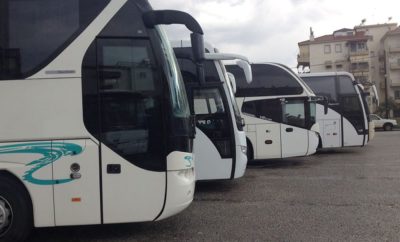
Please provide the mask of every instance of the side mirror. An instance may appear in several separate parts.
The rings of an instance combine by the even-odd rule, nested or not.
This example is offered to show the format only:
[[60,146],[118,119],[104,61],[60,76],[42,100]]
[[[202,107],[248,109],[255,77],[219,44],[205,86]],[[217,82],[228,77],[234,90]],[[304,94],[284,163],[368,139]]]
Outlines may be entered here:
[[372,85],[371,87],[373,91],[375,97],[374,100],[376,103],[378,107],[380,105],[380,101],[377,89],[375,85]]
[[190,126],[191,124],[190,128],[189,137],[190,139],[194,139],[196,135],[196,115],[190,115]]
[[328,110],[329,107],[329,101],[327,97],[322,98],[325,100],[323,100],[324,106],[324,114],[327,115],[328,113],[329,108]]
[[253,78],[252,74],[252,70],[251,65],[247,62],[242,60],[238,60],[237,63],[238,66],[242,69],[243,69],[245,75],[246,81],[249,85],[252,82]]
[[231,73],[227,72],[228,77],[234,93],[236,94],[237,88],[235,76]]

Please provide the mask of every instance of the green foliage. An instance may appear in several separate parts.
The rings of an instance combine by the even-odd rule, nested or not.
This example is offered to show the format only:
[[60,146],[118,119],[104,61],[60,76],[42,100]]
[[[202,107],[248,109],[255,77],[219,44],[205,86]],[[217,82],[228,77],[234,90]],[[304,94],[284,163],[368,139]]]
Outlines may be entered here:
[[[388,107],[389,111],[393,111],[394,114],[399,113],[400,113],[400,105],[398,103],[397,104],[393,98],[390,98],[388,101]],[[376,112],[379,116],[384,117],[386,117],[386,103],[382,102],[378,108],[377,108]],[[397,116],[396,114],[395,116]]]

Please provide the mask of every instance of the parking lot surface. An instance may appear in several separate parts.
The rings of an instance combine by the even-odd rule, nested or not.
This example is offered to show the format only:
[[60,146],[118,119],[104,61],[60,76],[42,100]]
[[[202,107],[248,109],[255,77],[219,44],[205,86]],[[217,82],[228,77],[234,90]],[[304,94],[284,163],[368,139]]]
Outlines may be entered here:
[[180,214],[167,220],[151,223],[39,229],[34,232],[32,241],[42,242],[83,241],[87,242],[96,241],[400,241],[400,132],[378,132],[374,140],[366,147],[323,152],[313,156],[283,160],[260,161],[248,167],[245,177],[235,181],[210,182],[198,184],[194,202],[189,208]]

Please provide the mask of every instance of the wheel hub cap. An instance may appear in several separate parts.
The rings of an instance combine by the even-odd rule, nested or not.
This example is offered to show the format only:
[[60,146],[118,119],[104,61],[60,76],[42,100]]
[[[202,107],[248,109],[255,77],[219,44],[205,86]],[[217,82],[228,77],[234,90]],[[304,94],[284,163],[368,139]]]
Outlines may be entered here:
[[12,221],[12,214],[11,207],[7,201],[4,198],[0,197],[0,236],[7,232],[9,228]]

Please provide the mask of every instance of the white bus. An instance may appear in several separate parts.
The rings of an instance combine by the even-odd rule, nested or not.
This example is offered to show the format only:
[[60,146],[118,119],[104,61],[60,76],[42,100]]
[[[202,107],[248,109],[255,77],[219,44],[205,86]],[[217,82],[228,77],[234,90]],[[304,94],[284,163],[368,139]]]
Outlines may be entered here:
[[[246,148],[246,136],[243,130],[243,120],[238,109],[234,94],[234,85],[231,81],[222,62],[224,60],[237,60],[246,71],[247,73],[251,73],[251,69],[249,61],[244,57],[237,55],[217,53],[218,51],[208,44],[206,44],[206,59],[204,62],[205,77],[203,82],[198,77],[192,57],[190,44],[188,48],[186,42],[179,44],[174,44],[174,49],[178,59],[187,91],[192,112],[196,115],[196,137],[194,141],[194,152],[196,159],[196,181],[212,180],[233,179],[242,177],[245,172],[247,164]],[[248,74],[247,82],[251,82],[251,78]]]
[[[333,148],[357,146],[361,147],[366,145],[369,140],[373,138],[374,132],[373,123],[369,121],[369,109],[366,100],[366,94],[361,85],[356,82],[352,74],[344,72],[321,73],[301,74],[300,76],[317,95],[324,96],[328,99],[329,106],[329,110],[327,114],[323,113],[321,104],[317,104],[317,121],[320,126],[320,148]],[[376,90],[374,87],[372,90]]]
[[237,84],[237,91],[236,96],[242,115],[245,120],[245,130],[247,135],[248,159],[271,159],[310,155],[315,153],[317,148],[319,127],[315,120],[315,111],[317,97],[314,94],[300,78],[291,70],[285,66],[273,63],[266,63],[264,64],[252,64],[253,81],[249,84],[245,81],[243,73],[237,65],[227,65],[227,70],[233,74],[236,78]]
[[32,226],[39,227],[118,223],[160,220],[180,212],[192,202],[195,183],[192,143],[194,132],[194,121],[190,115],[187,97],[177,61],[168,40],[159,25],[166,24],[185,24],[192,32],[192,41],[197,59],[204,59],[203,31],[197,22],[188,14],[172,10],[153,11],[147,0],[2,0],[0,4],[0,229],[1,240],[16,241],[26,239]]

